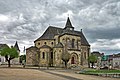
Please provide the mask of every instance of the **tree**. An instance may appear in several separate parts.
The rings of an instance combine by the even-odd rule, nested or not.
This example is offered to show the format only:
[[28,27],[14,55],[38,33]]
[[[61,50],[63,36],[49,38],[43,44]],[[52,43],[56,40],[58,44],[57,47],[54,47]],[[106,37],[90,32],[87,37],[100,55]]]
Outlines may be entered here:
[[92,69],[94,65],[94,63],[98,62],[97,61],[97,56],[96,56],[92,54],[88,57],[88,61],[92,64]]
[[8,47],[5,47],[0,50],[0,54],[1,56],[5,56],[5,58],[8,63],[8,67],[10,67],[10,61],[13,59],[18,57],[19,55],[19,54],[15,48],[11,47],[12,48]]
[[67,52],[65,53],[63,53],[62,56],[62,60],[63,60],[65,64],[65,68],[67,69],[67,64],[70,58],[70,54]]
[[67,39],[66,37],[66,41],[64,49],[62,56],[62,60],[63,60],[65,64],[65,68],[67,69],[67,64],[70,58],[70,54],[68,53],[67,46]]
[[21,55],[20,58],[20,63],[24,62],[23,61],[23,59],[26,63],[26,55]]

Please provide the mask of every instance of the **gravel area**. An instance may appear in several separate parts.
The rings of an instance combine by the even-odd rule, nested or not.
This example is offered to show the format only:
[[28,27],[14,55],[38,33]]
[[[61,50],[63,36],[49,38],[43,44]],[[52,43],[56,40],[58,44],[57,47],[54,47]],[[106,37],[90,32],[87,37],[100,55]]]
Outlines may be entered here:
[[0,68],[0,80],[57,80],[55,79],[60,80],[68,80],[68,79],[54,75],[41,71],[33,69],[16,69],[4,68]]
[[72,70],[56,69],[57,70],[53,69],[48,70],[46,69],[39,69],[38,71],[38,68],[29,68],[25,69],[27,68],[17,67],[13,67],[9,68],[5,67],[0,67],[0,80],[120,80],[119,78],[112,78],[102,77],[98,76],[90,75],[76,74],[75,72],[77,71]]

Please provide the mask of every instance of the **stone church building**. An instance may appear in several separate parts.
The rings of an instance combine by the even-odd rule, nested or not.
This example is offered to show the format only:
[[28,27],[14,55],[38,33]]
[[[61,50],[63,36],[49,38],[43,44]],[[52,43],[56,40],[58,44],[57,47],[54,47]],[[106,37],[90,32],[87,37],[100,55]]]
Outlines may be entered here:
[[[62,59],[62,54],[65,53],[65,47],[67,51],[70,55],[70,58],[68,62],[68,66],[77,66],[81,65],[85,66],[88,65],[88,57],[90,53],[90,46],[83,33],[81,29],[81,31],[75,31],[69,18],[69,16],[66,23],[66,24],[64,28],[60,28],[52,26],[49,26],[45,32],[44,32],[42,36],[41,36],[37,39],[34,41],[35,46],[32,46],[26,49],[26,65],[32,65],[49,66],[54,66],[63,67],[64,65],[64,63]],[[66,44],[66,48],[65,46]]]

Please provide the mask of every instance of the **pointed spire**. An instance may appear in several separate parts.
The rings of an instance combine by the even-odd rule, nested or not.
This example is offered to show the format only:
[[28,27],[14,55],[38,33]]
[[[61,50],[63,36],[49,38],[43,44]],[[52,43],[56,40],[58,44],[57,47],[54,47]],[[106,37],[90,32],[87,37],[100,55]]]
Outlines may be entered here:
[[65,29],[70,29],[70,28],[74,29],[74,27],[73,27],[69,18],[68,16],[67,21],[65,27]]
[[25,54],[25,50],[26,50],[24,45],[24,50],[23,51]]
[[14,48],[15,48],[19,51],[20,51],[17,41],[16,42],[14,46]]

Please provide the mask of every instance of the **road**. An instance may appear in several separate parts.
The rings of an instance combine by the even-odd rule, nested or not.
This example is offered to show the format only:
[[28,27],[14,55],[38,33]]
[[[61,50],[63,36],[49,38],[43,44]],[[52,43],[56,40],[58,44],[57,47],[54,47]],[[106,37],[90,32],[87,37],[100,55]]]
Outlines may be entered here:
[[112,78],[108,78],[96,76],[91,75],[87,75],[77,74],[73,72],[75,71],[65,70],[43,70],[29,69],[25,69],[9,68],[0,68],[0,80],[118,80],[120,79]]

